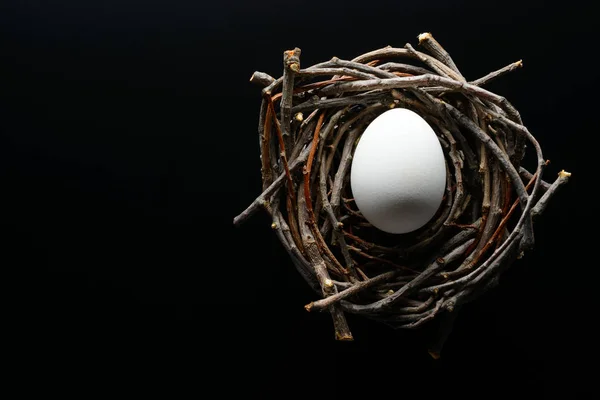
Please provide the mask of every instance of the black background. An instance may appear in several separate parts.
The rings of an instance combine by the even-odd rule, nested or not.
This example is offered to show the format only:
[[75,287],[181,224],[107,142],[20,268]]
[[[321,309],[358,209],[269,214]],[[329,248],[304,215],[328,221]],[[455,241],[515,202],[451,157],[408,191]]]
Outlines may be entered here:
[[[581,2],[354,1],[346,2],[310,1],[92,1],[16,2],[0,5],[0,156],[3,271],[19,276],[6,279],[6,314],[18,317],[3,328],[22,340],[7,343],[20,355],[11,369],[28,382],[22,389],[40,388],[49,393],[153,394],[162,389],[172,398],[177,390],[207,398],[385,398],[395,395],[490,397],[497,395],[546,397],[560,393],[574,399],[591,391],[596,360],[594,276],[598,261],[586,250],[595,239],[595,199],[583,196],[583,188],[590,185],[592,164],[585,165],[597,127],[597,105],[590,99],[598,80],[594,56],[598,35],[593,11]],[[301,47],[304,67],[336,56],[346,59],[383,46],[417,45],[416,35],[429,30],[446,48],[469,80],[523,58],[524,67],[488,86],[514,104],[551,161],[545,176],[550,182],[562,168],[573,173],[570,183],[556,195],[536,228],[536,247],[503,276],[501,287],[464,308],[439,362],[426,353],[427,332],[403,332],[350,316],[355,342],[335,343],[328,315],[306,313],[302,306],[314,299],[269,228],[268,218],[260,213],[238,229],[231,222],[261,191],[257,122],[261,90],[247,81],[255,69],[280,77],[283,50]],[[584,225],[594,233],[582,235]]]

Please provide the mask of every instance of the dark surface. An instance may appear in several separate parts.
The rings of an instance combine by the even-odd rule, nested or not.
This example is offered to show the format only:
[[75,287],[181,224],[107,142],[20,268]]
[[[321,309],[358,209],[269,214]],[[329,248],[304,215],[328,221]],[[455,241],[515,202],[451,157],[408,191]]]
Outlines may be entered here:
[[[595,228],[595,206],[582,193],[588,179],[584,143],[597,133],[597,106],[586,98],[598,81],[592,56],[597,35],[593,13],[574,0],[555,7],[543,2],[312,2],[221,1],[210,6],[201,1],[61,1],[51,2],[16,1],[0,6],[0,166],[4,270],[18,275],[4,281],[10,294],[6,313],[18,317],[4,326],[20,340],[8,343],[19,353],[13,371],[47,393],[70,393],[150,394],[161,388],[173,399],[175,390],[206,398],[227,398],[233,394],[251,398],[386,398],[417,394],[489,398],[493,394],[541,398],[560,393],[572,399],[590,392],[597,340],[591,327],[597,312],[593,287],[596,262],[585,257],[588,240],[579,231],[584,224]],[[247,81],[255,69],[280,77],[282,51],[300,46],[305,67],[335,56],[346,59],[386,45],[417,44],[417,35],[428,30],[448,50],[467,79],[474,79],[522,58],[525,66],[488,87],[510,99],[551,160],[545,178],[552,181],[561,168],[574,173],[570,183],[559,192],[536,227],[536,248],[504,275],[499,288],[464,309],[439,361],[433,361],[425,350],[427,332],[396,332],[373,322],[349,316],[354,343],[335,343],[328,314],[308,314],[302,306],[315,298],[280,247],[263,212],[236,230],[231,220],[260,193],[259,151],[256,130],[261,90]],[[215,385],[221,394],[205,395],[206,388]]]

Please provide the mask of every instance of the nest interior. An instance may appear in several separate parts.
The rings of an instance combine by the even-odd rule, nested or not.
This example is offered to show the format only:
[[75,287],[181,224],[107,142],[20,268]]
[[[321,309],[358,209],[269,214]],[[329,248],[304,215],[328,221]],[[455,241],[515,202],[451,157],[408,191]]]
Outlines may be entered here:
[[[299,48],[283,52],[283,76],[276,79],[263,72],[255,72],[250,81],[263,86],[258,128],[261,159],[262,194],[233,221],[237,226],[259,209],[265,209],[272,218],[272,227],[300,274],[319,297],[304,307],[309,311],[328,311],[332,317],[336,340],[353,340],[344,313],[359,314],[397,328],[416,328],[438,316],[452,322],[459,306],[473,300],[498,283],[499,275],[534,244],[533,224],[559,186],[567,182],[570,174],[562,170],[551,184],[541,178],[547,162],[537,141],[524,125],[518,112],[506,99],[485,89],[487,83],[522,66],[521,60],[470,82],[464,78],[449,55],[430,33],[419,34],[418,50],[407,44],[403,48],[388,47],[375,50],[347,61],[337,58],[308,67],[301,67]],[[363,217],[353,201],[349,178],[353,152],[362,133],[371,121],[383,112],[394,107],[408,108],[423,117],[434,130],[443,148],[447,172],[446,191],[438,212],[422,229],[406,234],[388,234],[373,227]],[[438,346],[429,352],[437,355],[452,324],[441,324]],[[522,165],[526,152],[532,148],[532,167]]]

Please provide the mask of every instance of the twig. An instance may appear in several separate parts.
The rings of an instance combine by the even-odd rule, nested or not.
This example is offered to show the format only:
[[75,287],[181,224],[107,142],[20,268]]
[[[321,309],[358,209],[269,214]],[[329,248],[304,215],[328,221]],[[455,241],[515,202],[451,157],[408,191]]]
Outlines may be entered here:
[[343,291],[324,299],[309,303],[304,307],[308,311],[319,310],[330,306],[350,296],[355,295],[366,289],[394,278],[399,274],[398,271],[392,271],[390,272],[384,273],[368,280],[356,283]]
[[[527,181],[531,180],[534,176],[534,174],[533,174],[521,166],[519,169],[519,173],[522,178],[526,181]],[[547,182],[540,179],[540,186],[541,190],[546,191],[550,188],[551,184]]]
[[448,311],[442,312],[440,316],[439,328],[436,334],[435,338],[429,346],[428,351],[431,357],[437,360],[441,357],[441,352],[444,345],[449,336],[453,330],[454,324],[458,315],[458,311],[456,308],[452,312]]
[[426,32],[418,35],[419,45],[426,49],[432,56],[440,61],[451,69],[457,74],[457,78],[463,81],[465,80],[453,60],[448,53],[433,37],[430,32]]
[[408,43],[404,46],[410,53],[427,65],[438,74],[441,76],[447,77],[457,81],[463,81],[464,79],[461,75],[447,66],[442,62],[439,63],[433,62],[437,59],[434,57],[428,57],[424,54],[417,51]]
[[572,174],[563,170],[559,172],[558,177],[538,201],[532,210],[532,217],[536,217],[543,213],[550,199],[559,188],[566,183],[567,183],[571,175]]
[[[282,173],[271,185],[249,205],[247,209],[234,218],[233,222],[237,227],[255,213],[259,207],[266,205],[268,200],[284,182],[287,177],[287,173]],[[306,148],[289,166],[289,171],[292,172],[295,170],[307,159],[310,149]]]
[[479,86],[483,86],[495,79],[509,72],[511,72],[523,66],[522,60],[518,60],[520,61],[515,62],[504,67],[496,71],[490,73],[480,78],[470,82],[472,85]]
[[391,62],[389,62],[379,66],[380,69],[389,71],[394,72],[400,72],[407,73],[413,75],[419,75],[432,74],[433,72],[428,69],[407,64]]
[[258,71],[255,71],[251,77],[250,82],[257,84],[261,86],[268,86],[274,82],[275,80],[274,78],[266,73]]
[[284,145],[283,154],[286,158],[291,150],[291,119],[292,97],[294,85],[295,74],[300,71],[300,58],[301,50],[298,48],[284,52],[283,61],[284,66],[283,71],[283,79],[282,96],[280,104],[281,112],[281,129]]
[[[312,232],[309,226],[309,220],[310,218],[305,197],[300,195],[298,200],[299,216],[299,225],[305,249],[313,267],[321,288],[323,297],[326,298],[337,293],[337,289],[330,278],[324,261],[320,254],[316,241],[312,235]],[[352,341],[353,337],[348,326],[346,319],[339,305],[335,304],[329,307],[333,322],[336,340],[345,341]]]

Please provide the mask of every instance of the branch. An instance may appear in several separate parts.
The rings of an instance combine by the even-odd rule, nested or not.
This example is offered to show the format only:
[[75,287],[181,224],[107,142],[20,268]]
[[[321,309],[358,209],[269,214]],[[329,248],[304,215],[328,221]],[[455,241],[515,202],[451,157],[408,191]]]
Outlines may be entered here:
[[356,283],[343,291],[324,299],[309,303],[304,308],[309,311],[321,310],[339,302],[343,299],[357,294],[364,290],[372,287],[376,285],[390,280],[399,275],[399,271],[391,271],[377,276],[368,280]]
[[504,67],[496,71],[490,73],[476,80],[469,82],[473,85],[478,86],[483,86],[495,79],[509,72],[511,72],[519,68],[523,67],[523,63],[520,59],[519,61],[515,62]]
[[[237,227],[245,221],[257,211],[259,207],[263,207],[267,204],[269,199],[281,186],[287,177],[286,173],[284,172],[248,206],[248,208],[234,218],[233,222]],[[300,154],[289,166],[289,171],[292,172],[296,170],[307,159],[310,149],[306,147]]]
[[258,71],[255,71],[251,77],[249,81],[264,87],[264,86],[268,86],[273,83],[275,79],[266,73]]
[[452,59],[445,49],[437,42],[429,32],[420,34],[418,37],[419,44],[423,47],[436,59],[440,61],[451,69],[457,74],[457,78],[462,81],[466,81],[462,75]]
[[543,213],[550,199],[561,186],[568,182],[571,175],[572,174],[563,170],[559,172],[558,177],[554,182],[535,205],[532,210],[532,216],[536,217]]

